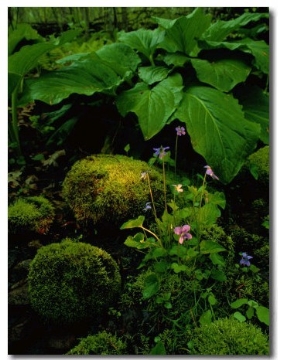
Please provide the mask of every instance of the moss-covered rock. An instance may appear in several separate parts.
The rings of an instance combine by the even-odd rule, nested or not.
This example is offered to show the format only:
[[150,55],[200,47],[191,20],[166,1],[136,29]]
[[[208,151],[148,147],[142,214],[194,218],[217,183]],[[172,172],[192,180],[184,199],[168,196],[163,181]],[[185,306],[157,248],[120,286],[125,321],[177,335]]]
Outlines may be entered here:
[[200,355],[269,355],[269,345],[268,336],[263,333],[260,328],[248,323],[244,322],[241,323],[233,318],[225,318],[214,321],[210,324],[204,325],[193,330],[192,340],[189,343],[190,353]]
[[257,179],[262,183],[268,186],[269,184],[269,170],[270,172],[269,165],[269,146],[265,146],[249,156],[248,160],[248,164],[247,164],[251,172],[255,177]]
[[148,182],[141,179],[141,173],[148,172],[150,178],[153,195],[159,209],[163,199],[163,183],[161,173],[156,170],[143,161],[136,160],[120,155],[93,155],[76,162],[68,173],[63,183],[63,189],[62,194],[64,198],[73,211],[75,216],[78,221],[89,221],[95,224],[105,222],[119,226],[125,221],[140,215],[145,207],[146,202],[150,201],[150,196]]
[[67,324],[90,319],[102,314],[103,310],[113,303],[120,289],[121,279],[118,267],[111,255],[99,248],[86,243],[79,242],[75,242],[70,239],[66,239],[59,243],[53,243],[40,248],[30,265],[28,278],[29,286],[29,296],[32,307],[46,322],[55,323]]
[[112,334],[104,331],[94,335],[90,335],[85,338],[81,338],[79,343],[65,355],[122,355],[126,354],[126,343]]
[[54,219],[55,212],[53,206],[50,201],[42,196],[31,196],[33,197],[21,198],[17,199],[13,204],[9,205],[8,210],[8,226],[9,232],[14,234],[19,233],[23,233],[27,231],[32,231],[45,234],[49,229]]

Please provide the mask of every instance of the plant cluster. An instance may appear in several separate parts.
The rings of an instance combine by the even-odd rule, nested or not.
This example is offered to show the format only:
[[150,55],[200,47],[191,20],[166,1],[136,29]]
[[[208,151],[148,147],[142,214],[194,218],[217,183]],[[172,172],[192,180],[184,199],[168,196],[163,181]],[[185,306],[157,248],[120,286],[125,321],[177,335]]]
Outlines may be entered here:
[[[166,329],[170,329],[180,334],[191,328],[212,323],[216,320],[230,314],[241,322],[246,322],[246,317],[239,312],[233,313],[232,309],[236,309],[245,304],[249,305],[246,315],[250,320],[255,316],[262,323],[269,325],[269,310],[254,300],[245,299],[233,301],[228,308],[228,300],[232,300],[234,294],[224,296],[223,291],[229,285],[226,272],[232,268],[234,273],[239,269],[241,273],[251,271],[255,274],[260,270],[251,263],[253,256],[241,251],[239,263],[234,265],[235,258],[234,253],[235,249],[231,238],[218,229],[217,222],[226,203],[224,193],[212,190],[211,181],[219,181],[218,177],[210,166],[206,165],[204,169],[205,173],[200,187],[181,183],[172,185],[173,199],[165,204],[165,210],[161,217],[156,216],[155,199],[151,196],[151,201],[146,203],[145,212],[152,212],[155,220],[150,229],[144,225],[145,216],[141,215],[124,223],[120,228],[129,230],[136,229],[140,231],[127,237],[124,244],[146,254],[138,268],[142,271],[130,288],[134,292],[137,303],[146,305],[146,313],[143,322],[150,329],[149,333],[155,335]],[[169,148],[163,146],[154,149],[154,157],[160,164],[165,178],[165,163],[171,160]],[[165,353],[158,341],[153,349],[154,353]],[[143,173],[141,180],[148,182],[151,195],[151,184],[147,173]],[[185,134],[185,127],[180,127],[180,135]],[[172,340],[176,348],[176,342],[180,336]],[[228,252],[227,260],[221,253]],[[175,128],[178,136],[179,129]]]
[[[142,133],[144,140],[150,140],[175,119],[185,123],[194,151],[204,157],[211,166],[218,171],[218,175],[223,183],[228,183],[234,178],[249,155],[254,151],[258,141],[268,144],[268,101],[269,45],[259,37],[267,31],[268,13],[248,12],[234,19],[212,21],[212,17],[201,8],[196,8],[191,14],[172,20],[152,17],[157,27],[152,30],[141,29],[129,32],[119,31],[113,43],[100,44],[97,50],[73,53],[56,61],[57,67],[49,71],[41,71],[35,76],[40,61],[44,56],[78,39],[80,31],[73,29],[63,33],[57,38],[44,39],[29,27],[16,29],[9,35],[9,94],[12,119],[9,123],[10,145],[21,153],[17,109],[30,103],[41,102],[53,106],[52,116],[48,114],[49,123],[44,126],[52,126],[51,141],[62,144],[79,119],[70,110],[75,102],[101,107],[105,101],[112,105],[120,115],[121,120],[111,119],[112,125],[105,135],[113,141],[122,140],[127,126],[122,119],[134,114],[140,130],[132,129],[138,137]],[[21,40],[31,41],[31,45],[21,46]],[[114,135],[110,134],[114,127]]]
[[[268,355],[269,298],[268,239],[268,199],[265,194],[269,179],[268,78],[268,43],[264,40],[268,27],[268,14],[248,11],[234,19],[212,21],[211,15],[201,8],[196,8],[191,14],[172,20],[153,17],[156,28],[114,32],[114,39],[93,35],[88,46],[81,36],[82,30],[75,27],[57,36],[42,37],[28,25],[19,26],[9,34],[9,144],[12,169],[8,175],[11,188],[27,193],[21,182],[31,176],[26,162],[40,163],[43,171],[56,166],[58,158],[69,152],[75,132],[90,141],[102,139],[97,151],[85,151],[78,146],[64,168],[59,195],[72,212],[75,228],[88,234],[85,242],[57,235],[64,240],[40,247],[30,265],[28,280],[30,305],[46,324],[71,326],[82,322],[92,324],[87,335],[67,355],[124,355],[130,353],[148,355]],[[43,234],[48,231],[54,216],[54,207],[43,197],[19,198],[9,206],[9,233],[19,233],[27,229]],[[36,130],[47,151],[25,155],[22,134],[25,126]],[[199,158],[187,176],[179,166],[181,145],[189,143],[190,149],[185,155],[188,160],[192,150]],[[263,235],[231,223],[235,209],[253,210],[253,217],[243,210],[237,217],[246,217],[249,226],[254,227],[254,213]],[[250,181],[264,185],[246,197],[249,187],[238,184],[228,188],[228,184],[242,175],[248,181],[251,172]],[[116,244],[119,258],[117,263],[108,252]],[[103,249],[93,245],[93,241],[103,243]],[[96,131],[88,127],[96,120]],[[93,238],[100,230],[104,236]]]

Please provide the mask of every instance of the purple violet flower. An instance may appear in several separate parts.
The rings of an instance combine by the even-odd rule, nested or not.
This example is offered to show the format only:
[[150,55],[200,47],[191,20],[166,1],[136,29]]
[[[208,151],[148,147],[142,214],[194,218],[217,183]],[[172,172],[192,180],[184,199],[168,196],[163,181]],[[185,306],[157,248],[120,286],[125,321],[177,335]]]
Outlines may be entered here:
[[190,229],[190,226],[188,225],[184,225],[181,227],[176,227],[174,228],[174,232],[176,235],[180,235],[179,240],[178,240],[180,244],[183,244],[184,240],[191,239],[192,237],[193,236],[189,233]]
[[251,265],[249,260],[253,258],[252,256],[247,255],[246,251],[245,253],[244,251],[242,254],[241,252],[242,258],[240,261],[240,265],[250,266]]
[[177,132],[177,136],[185,135],[186,134],[185,129],[186,128],[182,127],[179,126],[175,128],[176,132]]
[[210,166],[207,165],[203,167],[206,168],[206,174],[212,177],[213,179],[218,180],[220,179],[214,174],[214,173]]
[[170,149],[170,147],[165,147],[161,146],[160,148],[153,148],[154,151],[155,149],[155,153],[152,155],[156,157],[158,156],[160,159],[164,159],[162,158],[165,157],[167,153],[166,154],[166,150]]
[[152,209],[151,206],[151,202],[147,202],[144,209],[142,210],[146,212],[147,212],[147,211]]

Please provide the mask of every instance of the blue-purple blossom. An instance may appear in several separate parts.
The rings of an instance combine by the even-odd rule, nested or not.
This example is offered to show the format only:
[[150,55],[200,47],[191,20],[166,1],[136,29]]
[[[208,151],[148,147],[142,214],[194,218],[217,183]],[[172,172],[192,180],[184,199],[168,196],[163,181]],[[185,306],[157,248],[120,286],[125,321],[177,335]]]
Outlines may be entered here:
[[250,266],[251,265],[249,260],[253,258],[252,256],[247,255],[246,251],[245,253],[244,251],[242,254],[241,252],[242,258],[240,261],[240,265]]
[[151,202],[147,202],[144,209],[142,210],[146,212],[147,211],[152,209],[151,204]]
[[156,158],[157,156],[161,159],[163,159],[163,157],[165,157],[167,153],[166,154],[166,150],[170,149],[170,147],[165,147],[161,146],[160,148],[154,148],[152,149],[156,152],[153,154]]
[[191,239],[192,237],[193,236],[189,233],[190,229],[190,226],[188,225],[184,225],[181,227],[176,227],[174,228],[174,232],[176,235],[180,235],[179,240],[178,240],[180,244],[183,244],[184,240]]
[[186,128],[182,127],[179,126],[175,128],[176,132],[177,132],[177,136],[181,136],[186,134],[185,129]]
[[207,165],[203,167],[206,168],[206,174],[210,176],[214,179],[219,180],[219,179],[214,173],[210,166]]

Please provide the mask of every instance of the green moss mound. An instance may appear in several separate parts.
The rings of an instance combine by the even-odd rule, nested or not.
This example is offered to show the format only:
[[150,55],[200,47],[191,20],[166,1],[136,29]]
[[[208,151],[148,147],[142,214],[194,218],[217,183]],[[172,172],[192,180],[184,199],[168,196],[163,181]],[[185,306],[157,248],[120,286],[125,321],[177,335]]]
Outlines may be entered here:
[[257,179],[264,184],[268,185],[269,181],[269,146],[265,146],[249,156],[248,161],[248,165],[252,174],[254,175],[256,179]]
[[203,325],[193,331],[193,336],[192,341],[189,342],[189,348],[192,349],[190,353],[200,355],[269,355],[269,343],[267,335],[263,334],[260,328],[248,323],[238,321],[233,318],[224,318],[207,325]]
[[75,242],[70,239],[66,239],[59,243],[54,243],[40,248],[30,265],[28,278],[29,284],[29,296],[31,304],[34,310],[44,318],[47,322],[67,324],[89,319],[100,315],[106,307],[112,304],[116,296],[120,292],[121,279],[118,267],[111,255],[99,248],[86,243]]
[[75,216],[78,221],[90,221],[94,224],[104,222],[120,225],[125,221],[141,214],[146,204],[150,199],[148,182],[141,179],[141,173],[148,172],[151,180],[151,184],[153,195],[158,207],[163,198],[163,183],[161,173],[150,167],[147,163],[120,155],[93,155],[76,162],[68,173],[63,183],[62,195],[73,211]]
[[53,206],[49,200],[41,196],[32,196],[34,197],[21,198],[17,199],[13,204],[9,205],[8,210],[8,228],[10,233],[22,233],[28,231],[32,231],[40,233],[46,233],[49,229],[54,219],[55,212]]
[[97,334],[88,336],[80,340],[79,344],[69,351],[66,355],[122,355],[126,354],[126,343],[119,339],[114,335],[105,331],[102,331]]

